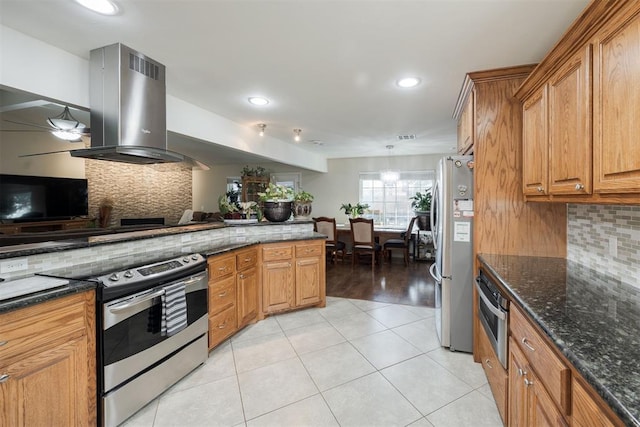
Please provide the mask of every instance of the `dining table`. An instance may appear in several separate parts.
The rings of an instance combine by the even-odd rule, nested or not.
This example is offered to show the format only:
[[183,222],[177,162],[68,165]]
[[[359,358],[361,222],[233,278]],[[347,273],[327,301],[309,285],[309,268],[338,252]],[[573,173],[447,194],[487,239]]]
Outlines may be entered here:
[[[432,260],[434,256],[433,246],[430,231],[422,231],[414,228],[410,241],[410,252],[414,260]],[[406,227],[401,228],[397,228],[381,225],[374,224],[374,234],[378,243],[383,246],[386,241],[390,239],[399,239],[406,230]],[[352,244],[351,231],[349,223],[336,223],[337,236],[337,240],[344,242],[346,247],[346,253],[350,255]],[[416,246],[416,241],[421,242]]]

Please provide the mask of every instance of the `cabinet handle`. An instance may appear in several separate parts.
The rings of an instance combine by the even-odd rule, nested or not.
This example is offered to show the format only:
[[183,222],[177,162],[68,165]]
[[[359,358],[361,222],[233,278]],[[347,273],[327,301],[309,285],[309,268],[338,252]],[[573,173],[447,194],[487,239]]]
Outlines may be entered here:
[[540,193],[544,192],[544,188],[542,186],[538,186],[537,189],[538,192]]
[[0,341],[0,347],[6,345],[8,342],[9,341]]
[[228,291],[225,291],[221,293],[220,292],[219,297],[223,297],[226,296],[227,292]]
[[3,383],[9,380],[10,376],[11,375],[6,374],[2,374],[1,376],[0,374],[0,383]]
[[222,324],[218,325],[219,330],[220,329],[224,329],[226,327],[227,321],[226,321]]
[[225,271],[226,269],[226,267],[220,267],[219,266],[218,271]]
[[493,369],[493,368],[490,362],[490,359],[486,359],[485,364],[489,367],[487,368]]
[[289,261],[288,266],[289,267],[293,266],[292,265]]
[[245,277],[245,275],[244,274],[240,274],[240,279],[244,279]]
[[584,190],[584,184],[579,183],[575,185],[575,189],[576,191],[580,191]]
[[245,258],[244,261],[246,262],[250,262],[251,260],[251,258]]
[[527,375],[527,371],[524,370],[520,368],[518,370],[518,374],[516,375],[521,376],[525,376]]
[[530,386],[534,384],[534,382],[526,378],[525,377],[524,382],[525,386]]
[[536,351],[534,347],[531,346],[526,338],[527,337],[523,337],[521,341],[523,345],[527,347],[528,349],[532,351]]

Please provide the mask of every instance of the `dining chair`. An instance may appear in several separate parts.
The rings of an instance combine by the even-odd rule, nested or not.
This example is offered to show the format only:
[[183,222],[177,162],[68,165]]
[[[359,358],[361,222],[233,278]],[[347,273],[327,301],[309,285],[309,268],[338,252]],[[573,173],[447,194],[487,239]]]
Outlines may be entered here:
[[375,240],[374,227],[373,219],[357,218],[350,218],[351,235],[353,244],[352,253],[352,268],[355,264],[355,261],[360,253],[371,254],[371,259],[372,271],[374,270],[376,261],[380,255],[381,247]]
[[335,262],[339,254],[340,260],[344,262],[345,243],[337,240],[337,230],[335,218],[325,217],[313,218],[314,222],[314,231],[327,236],[325,243],[326,247],[326,253],[330,256],[331,262]]
[[405,266],[408,266],[409,262],[409,246],[410,242],[415,221],[416,221],[417,217],[413,217],[410,221],[407,230],[401,234],[401,238],[397,239],[389,239],[384,243],[383,248],[383,254],[385,259],[388,258],[390,264],[391,263],[392,255],[391,251],[395,249],[399,249],[403,251],[404,257]]

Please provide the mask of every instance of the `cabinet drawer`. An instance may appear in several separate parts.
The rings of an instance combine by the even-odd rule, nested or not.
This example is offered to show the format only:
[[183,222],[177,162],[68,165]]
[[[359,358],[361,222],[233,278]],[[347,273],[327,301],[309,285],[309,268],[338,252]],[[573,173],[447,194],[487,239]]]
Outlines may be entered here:
[[209,277],[209,281],[214,280],[235,273],[236,269],[236,257],[232,255],[231,256],[217,257],[210,258],[208,261]]
[[551,349],[543,338],[515,304],[512,304],[510,313],[511,317],[510,322],[511,335],[525,355],[530,365],[553,399],[566,414],[570,414],[570,371]]
[[250,249],[252,250],[242,251],[236,255],[236,267],[237,271],[242,271],[257,265],[258,254],[257,249]]
[[86,334],[85,310],[86,306],[85,294],[78,294],[73,296],[50,301],[34,306],[10,312],[0,316],[0,342],[7,342],[0,347],[0,366],[10,362],[11,358],[17,356],[21,357],[34,350],[41,351],[45,347],[60,341],[67,341]]
[[296,245],[296,257],[316,257],[321,256],[322,252],[322,245],[315,243],[313,244],[308,244]]
[[478,350],[481,363],[484,370],[502,420],[506,424],[508,401],[507,388],[508,390],[508,376],[507,372],[503,367],[497,357],[486,334],[482,328],[478,328],[477,334],[478,336]]
[[221,279],[215,283],[209,284],[209,314],[216,314],[231,306],[235,305],[236,301],[236,282],[235,274],[227,278]]
[[291,259],[293,256],[293,247],[290,245],[284,245],[280,246],[271,246],[263,248],[263,261],[281,260],[286,259]]
[[236,309],[234,305],[216,315],[209,318],[209,349],[217,345],[236,331]]

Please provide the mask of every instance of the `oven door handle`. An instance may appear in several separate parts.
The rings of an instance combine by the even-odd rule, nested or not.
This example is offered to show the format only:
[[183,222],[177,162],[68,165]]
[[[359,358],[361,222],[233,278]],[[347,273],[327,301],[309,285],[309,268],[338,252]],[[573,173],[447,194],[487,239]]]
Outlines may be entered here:
[[139,298],[135,298],[131,301],[124,302],[109,308],[109,311],[113,313],[117,313],[124,310],[137,305],[141,303],[162,295],[166,292],[163,288],[157,291],[143,296]]
[[480,287],[480,286],[476,281],[476,287],[479,295],[485,305],[491,312],[493,314],[501,320],[505,320],[506,318],[506,313],[503,311],[496,308],[490,301],[484,293]]
[[199,274],[181,282],[182,283],[186,286],[185,287],[189,286],[200,281],[206,277],[206,272],[202,273],[199,273]]

